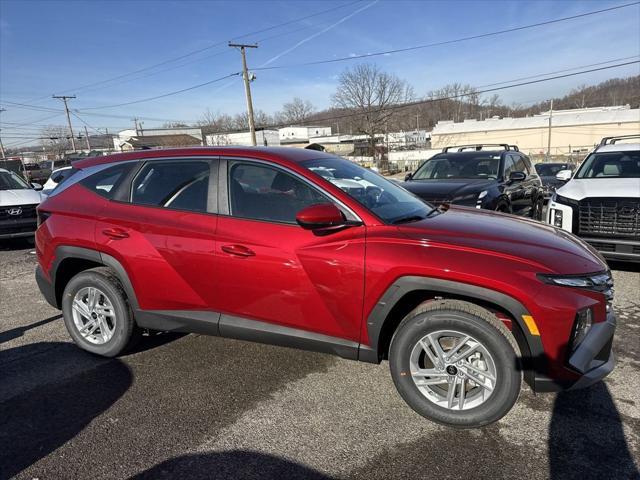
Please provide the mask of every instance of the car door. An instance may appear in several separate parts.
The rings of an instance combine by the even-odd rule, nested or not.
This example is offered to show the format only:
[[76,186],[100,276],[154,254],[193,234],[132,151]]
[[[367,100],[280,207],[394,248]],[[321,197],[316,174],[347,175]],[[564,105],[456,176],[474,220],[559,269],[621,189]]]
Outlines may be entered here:
[[528,175],[523,161],[519,155],[511,154],[507,154],[505,157],[505,180],[506,184],[505,191],[510,200],[512,213],[516,215],[524,215],[528,213],[527,196],[527,183],[526,179],[522,181],[509,181],[509,175],[513,172],[520,172]]
[[101,214],[96,227],[96,240],[104,252],[113,256],[122,263],[134,287],[140,308],[146,310],[210,310],[216,295],[214,280],[215,275],[214,238],[217,220],[216,207],[217,160],[208,158],[175,158],[171,159],[154,159],[143,162],[128,174],[125,183],[119,186],[114,198]]
[[324,235],[301,228],[295,221],[296,212],[313,204],[332,202],[348,215],[356,215],[325,192],[293,172],[272,164],[251,160],[222,160],[220,166],[220,213],[216,237],[217,280],[216,287],[221,312],[220,335],[251,339],[254,333],[263,341],[277,331],[294,340],[304,338],[319,339],[328,343],[340,343],[339,339],[346,339],[353,354],[359,340],[364,282],[365,226],[355,226]]

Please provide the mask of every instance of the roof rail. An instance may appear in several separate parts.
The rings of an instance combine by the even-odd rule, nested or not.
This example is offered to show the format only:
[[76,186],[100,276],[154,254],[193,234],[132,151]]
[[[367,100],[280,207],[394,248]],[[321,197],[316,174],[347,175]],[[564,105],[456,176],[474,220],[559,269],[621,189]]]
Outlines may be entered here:
[[456,149],[457,152],[463,152],[461,151],[472,149],[476,151],[480,151],[487,147],[501,147],[505,150],[519,151],[519,148],[515,145],[511,145],[504,143],[500,144],[475,144],[452,146],[444,147],[442,151],[444,154],[452,150]]
[[612,136],[603,138],[600,143],[599,146],[611,145],[615,144],[618,140],[623,140],[633,138],[640,138],[640,134],[629,134],[631,135]]

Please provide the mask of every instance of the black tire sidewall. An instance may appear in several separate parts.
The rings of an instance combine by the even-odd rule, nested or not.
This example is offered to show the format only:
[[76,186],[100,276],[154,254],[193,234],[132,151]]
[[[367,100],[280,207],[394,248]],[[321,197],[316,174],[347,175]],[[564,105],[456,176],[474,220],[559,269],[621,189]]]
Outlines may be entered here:
[[[62,311],[66,328],[75,343],[81,348],[95,354],[107,357],[114,357],[123,351],[127,346],[131,337],[133,320],[128,303],[120,288],[107,277],[97,272],[83,272],[72,278],[65,288],[62,299]],[[72,314],[72,305],[73,299],[78,291],[86,287],[95,287],[104,292],[112,303],[116,317],[115,332],[111,339],[104,344],[100,345],[93,344],[84,339],[75,326]]]
[[[438,423],[458,428],[475,428],[494,422],[506,414],[516,402],[520,392],[522,375],[518,365],[516,352],[502,333],[484,320],[468,313],[452,310],[437,310],[418,314],[399,328],[392,340],[389,353],[389,363],[393,380],[400,395],[417,413]],[[456,411],[437,406],[425,397],[416,386],[410,374],[410,353],[417,342],[427,334],[439,330],[453,330],[470,335],[482,343],[492,356],[496,366],[497,376],[497,385],[490,398],[481,405],[468,410]]]

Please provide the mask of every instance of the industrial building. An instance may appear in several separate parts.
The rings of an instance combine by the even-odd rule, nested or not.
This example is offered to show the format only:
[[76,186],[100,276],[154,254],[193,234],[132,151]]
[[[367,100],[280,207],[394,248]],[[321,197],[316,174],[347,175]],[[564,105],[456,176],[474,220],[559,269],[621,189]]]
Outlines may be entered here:
[[531,156],[546,155],[549,148],[551,156],[582,155],[592,149],[603,137],[610,136],[640,133],[640,110],[628,106],[604,107],[551,111],[532,116],[520,118],[503,118],[495,117],[480,121],[474,120],[466,120],[462,122],[444,121],[438,122],[431,133],[431,148],[442,148],[446,146],[489,143],[507,143],[517,145],[520,150]]

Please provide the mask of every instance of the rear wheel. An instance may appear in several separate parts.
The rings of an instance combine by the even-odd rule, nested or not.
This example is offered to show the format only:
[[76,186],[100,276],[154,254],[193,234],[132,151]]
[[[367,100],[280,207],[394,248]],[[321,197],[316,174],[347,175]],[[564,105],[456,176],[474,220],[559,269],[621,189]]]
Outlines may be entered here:
[[502,201],[497,204],[495,211],[503,213],[511,213],[511,209],[509,204],[504,201]]
[[473,304],[461,301],[444,300],[430,302],[422,305],[408,315],[401,323],[395,333],[390,346],[389,360],[392,377],[400,395],[417,412],[427,418],[439,423],[458,428],[467,428],[483,426],[498,420],[512,408],[520,392],[522,377],[518,364],[518,348],[514,338],[504,325],[489,312]]
[[71,279],[65,288],[62,301],[62,308],[65,325],[71,337],[79,347],[92,353],[108,357],[113,357],[132,347],[137,341],[140,335],[140,331],[135,324],[132,313],[125,294],[119,282],[111,270],[102,267],[85,271],[78,274]]

